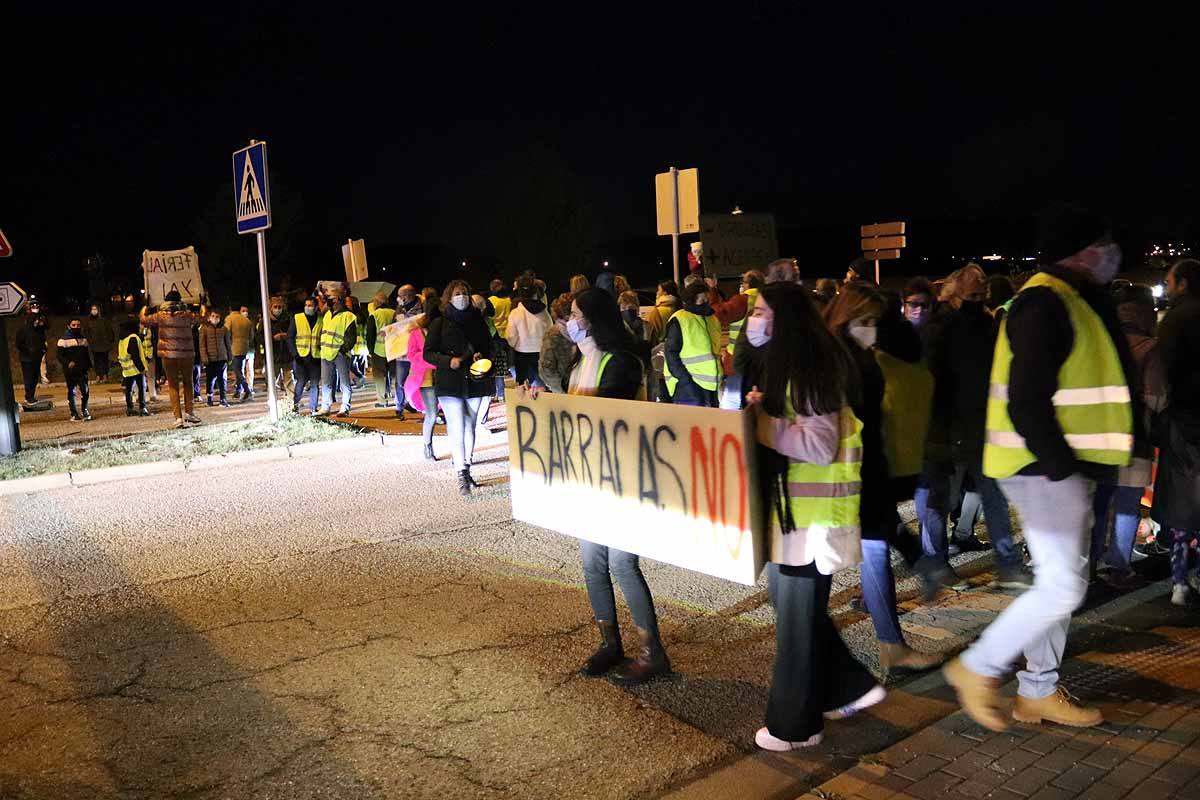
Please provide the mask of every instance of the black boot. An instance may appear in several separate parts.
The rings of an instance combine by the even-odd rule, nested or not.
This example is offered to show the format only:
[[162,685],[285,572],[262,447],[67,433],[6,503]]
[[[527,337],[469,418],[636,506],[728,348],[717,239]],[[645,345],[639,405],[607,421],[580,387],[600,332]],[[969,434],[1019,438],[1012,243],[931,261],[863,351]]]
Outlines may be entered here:
[[473,477],[470,472],[470,465],[468,465],[464,471],[467,479],[473,488],[481,488],[480,484],[477,483]]
[[623,664],[614,671],[613,678],[617,683],[628,686],[643,684],[661,676],[669,675],[672,670],[658,635],[639,627],[637,631],[639,642],[637,657],[633,660]]
[[471,482],[468,469],[461,469],[458,474],[458,490],[461,496],[471,496]]
[[579,671],[581,675],[592,677],[603,675],[618,664],[624,659],[624,655],[617,622],[596,620],[601,637],[601,645],[588,659]]
[[432,461],[436,461],[436,458],[434,454],[433,448],[431,444],[425,444],[424,447],[424,456],[425,460]]

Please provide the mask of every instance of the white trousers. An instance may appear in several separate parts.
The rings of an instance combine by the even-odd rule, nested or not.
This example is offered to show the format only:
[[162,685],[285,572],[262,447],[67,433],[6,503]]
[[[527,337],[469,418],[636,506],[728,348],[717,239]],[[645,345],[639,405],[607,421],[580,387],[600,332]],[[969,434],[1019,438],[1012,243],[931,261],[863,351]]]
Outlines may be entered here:
[[1072,612],[1083,603],[1087,588],[1087,544],[1093,517],[1092,505],[1095,483],[1081,476],[1075,475],[1056,483],[1043,476],[1016,476],[998,481],[1002,490],[1020,515],[1025,539],[1033,559],[1034,585],[1009,605],[962,656],[965,667],[978,674],[998,678],[1005,675],[1019,656],[1024,655],[1025,669],[1018,672],[1019,694],[1032,700],[1048,696],[1055,692]]

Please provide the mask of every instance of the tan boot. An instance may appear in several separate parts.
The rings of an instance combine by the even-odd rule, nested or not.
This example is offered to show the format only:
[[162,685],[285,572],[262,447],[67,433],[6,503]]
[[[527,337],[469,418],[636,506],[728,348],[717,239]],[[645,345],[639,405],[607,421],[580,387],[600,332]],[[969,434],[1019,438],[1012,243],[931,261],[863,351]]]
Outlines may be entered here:
[[943,660],[939,654],[929,654],[914,650],[903,643],[894,644],[879,642],[879,659],[880,665],[887,674],[901,673],[924,672],[935,668],[941,664]]
[[1038,699],[1031,699],[1018,695],[1012,713],[1014,719],[1022,723],[1039,724],[1045,720],[1072,727],[1093,727],[1104,723],[1104,718],[1100,710],[1083,706],[1063,687],[1059,686],[1054,694]]
[[943,674],[948,684],[954,688],[964,711],[977,723],[991,730],[999,732],[1007,728],[1008,724],[1000,709],[999,680],[974,673],[963,665],[960,659],[955,659],[943,668]]

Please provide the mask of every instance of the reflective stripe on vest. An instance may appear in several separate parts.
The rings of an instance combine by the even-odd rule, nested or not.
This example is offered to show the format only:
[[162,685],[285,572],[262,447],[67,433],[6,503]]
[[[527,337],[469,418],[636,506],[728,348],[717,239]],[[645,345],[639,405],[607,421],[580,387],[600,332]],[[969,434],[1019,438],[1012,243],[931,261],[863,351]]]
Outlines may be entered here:
[[[790,461],[787,472],[787,483],[790,509],[794,526],[792,533],[805,533],[811,528],[827,535],[858,531],[860,527],[861,472],[863,447],[862,424],[848,407],[843,407],[839,417],[839,446],[833,462],[827,465]],[[796,416],[791,407],[789,390],[785,410],[790,421]]]
[[[1037,273],[1021,290],[1042,286],[1052,289],[1066,307],[1074,335],[1072,349],[1058,373],[1058,389],[1052,397],[1056,417],[1066,441],[1079,461],[1115,466],[1127,466],[1132,449],[1132,414],[1129,390],[1116,348],[1102,320],[1072,286],[1046,273]],[[1006,314],[997,341],[989,390],[983,467],[985,475],[995,478],[1010,477],[1037,460],[1027,448],[1024,438],[1014,429],[1008,408],[1008,388],[1013,357],[1007,334],[1008,318]]]
[[740,336],[746,322],[750,317],[755,305],[759,290],[755,288],[750,288],[744,293],[747,297],[747,308],[745,316],[740,319],[730,323],[729,328],[729,341],[726,350],[731,356],[734,352],[735,346]]
[[121,367],[123,377],[132,377],[141,373],[137,368],[132,357],[128,353],[128,346],[131,341],[135,342],[138,349],[144,351],[140,337],[136,334],[132,334],[122,339],[119,345],[118,360]]
[[344,311],[333,317],[332,312],[327,311],[321,323],[320,336],[320,356],[323,361],[334,361],[341,351],[349,325],[356,320],[352,312]]
[[145,363],[149,365],[153,363],[154,355],[154,349],[153,345],[152,332],[150,328],[146,328],[142,330],[141,346]]
[[375,321],[376,338],[373,350],[373,354],[381,358],[387,358],[385,338],[381,331],[394,321],[396,314],[395,310],[388,308],[378,308],[371,312],[371,315]]
[[[671,316],[680,326],[683,342],[680,354],[680,360],[688,371],[693,381],[703,390],[716,391],[719,385],[720,365],[716,354],[719,350],[720,338],[720,327],[714,315],[701,316],[682,309]],[[664,363],[663,373],[669,394],[673,397],[678,383],[678,378],[671,375],[669,365]]]
[[296,327],[295,348],[298,357],[308,357],[318,350],[320,343],[320,334],[322,327],[322,321],[318,318],[315,326],[311,326],[306,315],[302,312],[294,315],[294,322]]

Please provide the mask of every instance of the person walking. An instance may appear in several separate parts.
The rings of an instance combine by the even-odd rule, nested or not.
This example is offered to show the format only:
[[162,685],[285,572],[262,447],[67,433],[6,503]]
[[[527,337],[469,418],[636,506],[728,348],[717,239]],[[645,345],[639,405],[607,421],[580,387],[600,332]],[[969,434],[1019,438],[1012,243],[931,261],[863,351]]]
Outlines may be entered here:
[[22,370],[24,389],[24,403],[31,404],[37,402],[36,391],[39,384],[41,364],[47,352],[46,336],[47,318],[39,311],[32,310],[25,315],[24,324],[15,337],[15,345]]
[[684,288],[683,295],[684,306],[672,316],[667,326],[664,344],[664,380],[672,403],[683,405],[717,407],[717,396],[720,378],[720,364],[719,357],[721,334],[720,326],[708,301],[707,285],[702,281],[697,281]]
[[721,390],[719,402],[721,408],[736,410],[742,407],[742,377],[733,369],[733,354],[743,331],[745,320],[751,315],[755,299],[765,284],[765,277],[760,270],[749,270],[742,275],[738,294],[727,301],[722,300],[716,288],[716,280],[711,278],[707,280],[709,287],[709,303],[719,324],[729,327],[728,343],[720,355],[724,384]]
[[[382,331],[395,320],[397,311],[389,305],[387,295],[383,292],[377,292],[372,301],[373,308],[367,316],[364,337],[370,359],[372,376],[376,394],[375,408],[389,408],[388,387],[391,382],[391,371],[388,363],[385,337]],[[399,368],[396,372],[396,391],[402,396],[403,375]],[[404,404],[402,400],[397,399],[396,408],[402,420]]]
[[1133,418],[1129,381],[1118,349],[1123,343],[1106,288],[1120,267],[1121,254],[1106,220],[1077,206],[1060,206],[1041,217],[1040,270],[1022,287],[1001,327],[996,344],[990,381],[983,464],[984,475],[996,480],[1021,517],[1034,566],[1034,585],[1009,605],[964,654],[943,669],[965,712],[981,725],[999,731],[1008,725],[1000,710],[999,685],[1012,664],[1023,654],[1026,668],[1018,672],[1018,693],[1011,717],[1026,724],[1050,721],[1074,727],[1090,727],[1103,723],[1101,711],[1079,705],[1059,683],[1059,671],[1071,617],[1086,595],[1086,547],[1096,481],[1111,480],[1117,468],[1129,464],[1133,441]]
[[193,413],[193,394],[189,386],[194,358],[192,327],[206,316],[206,310],[202,305],[199,316],[182,303],[180,292],[173,290],[165,295],[164,302],[157,312],[150,313],[148,307],[143,309],[140,318],[141,324],[158,332],[157,356],[162,359],[166,381],[176,429],[202,423],[200,418]]
[[745,399],[754,412],[763,506],[769,522],[768,592],[776,614],[776,652],[763,727],[756,732],[755,743],[765,750],[784,751],[814,746],[823,740],[824,719],[843,719],[883,700],[887,694],[866,668],[854,658],[827,612],[833,574],[860,562],[860,478],[863,465],[863,426],[849,405],[861,396],[855,364],[846,348],[831,333],[805,288],[789,281],[765,285],[744,328],[748,339],[765,352],[762,385],[752,385]]
[[109,367],[109,356],[116,343],[116,335],[112,322],[101,314],[101,308],[99,304],[93,303],[90,308],[89,315],[83,323],[83,335],[89,343],[92,364],[95,370],[97,381],[102,383],[107,382]]
[[288,329],[288,343],[293,365],[294,384],[293,397],[293,411],[298,413],[300,402],[307,384],[309,393],[309,413],[314,414],[318,408],[318,397],[321,381],[321,367],[320,348],[322,323],[318,316],[317,299],[308,296],[305,300],[303,312],[294,314]]
[[552,325],[546,330],[539,359],[539,375],[546,389],[554,393],[564,393],[568,371],[575,354],[575,346],[566,333],[571,311],[572,297],[571,293],[562,293],[551,305]]
[[[71,421],[91,421],[92,417],[88,411],[89,393],[88,373],[92,366],[89,342],[83,333],[81,320],[77,317],[69,320],[67,329],[57,342],[56,349],[57,360],[62,368],[66,385]],[[80,404],[77,408],[76,392],[80,396]]]
[[435,367],[434,384],[437,400],[444,413],[454,466],[458,476],[458,487],[460,495],[469,496],[475,483],[470,473],[472,463],[476,429],[482,409],[486,409],[485,400],[490,397],[493,383],[491,374],[475,375],[471,368],[475,361],[486,358],[491,349],[491,342],[482,312],[473,305],[470,287],[464,280],[453,280],[444,290],[440,306],[440,314],[426,329],[423,358]]
[[354,316],[357,329],[359,335],[350,350],[350,372],[357,382],[355,388],[366,389],[366,375],[369,353],[364,333],[369,316],[363,306],[355,295],[349,294],[345,298],[346,309]]
[[423,415],[422,433],[424,458],[429,461],[437,461],[433,449],[432,437],[438,413],[437,393],[434,384],[435,366],[423,358],[427,331],[432,322],[440,316],[439,302],[435,297],[425,301],[423,312],[412,317],[413,323],[408,336],[406,357],[410,366],[402,392],[410,399],[412,407]]
[[393,380],[395,409],[397,418],[403,419],[405,407],[409,398],[406,388],[407,379],[412,367],[408,354],[408,343],[403,331],[412,329],[418,319],[424,316],[425,300],[416,294],[415,288],[411,285],[407,284],[400,287],[397,294],[397,304],[393,325],[398,324],[404,326],[394,344],[385,333],[385,354],[394,371]]
[[213,391],[215,383],[219,390],[218,396],[221,407],[229,407],[226,395],[226,367],[230,357],[231,332],[223,326],[219,312],[210,310],[205,321],[200,327],[200,345],[201,359],[206,368],[206,386],[207,406],[213,406]]
[[341,388],[341,405],[337,417],[349,417],[353,390],[351,375],[350,354],[358,338],[358,330],[356,316],[345,307],[345,296],[339,289],[329,291],[326,297],[327,310],[320,324],[320,356],[321,398],[319,408],[314,412],[316,416],[324,416],[330,413],[334,397],[334,380],[338,381]]
[[1186,259],[1176,263],[1168,274],[1166,287],[1171,307],[1159,326],[1158,347],[1166,380],[1166,409],[1155,419],[1154,440],[1160,450],[1151,516],[1170,536],[1165,538],[1171,542],[1172,603],[1183,606],[1188,604],[1194,589],[1200,592],[1200,584],[1190,572],[1196,539],[1200,532],[1200,261]]
[[253,374],[251,370],[248,375],[247,359],[253,350],[253,325],[248,317],[248,307],[244,313],[240,310],[232,310],[224,319],[223,327],[229,331],[231,339],[229,365],[232,370],[234,379],[234,398],[247,402],[253,398]]
[[[117,353],[122,375],[122,381],[126,404],[126,416],[151,416],[146,406],[145,384],[143,378],[147,366],[141,340],[138,334],[138,324],[136,320],[125,319],[120,322],[121,327]],[[136,411],[133,402],[133,391],[135,386],[137,390],[138,401]]]
[[[269,311],[270,315],[272,356],[274,364],[275,376],[270,376],[281,393],[286,393],[289,388],[287,378],[288,366],[291,360],[288,336],[288,329],[290,322],[287,318],[285,311],[284,301],[282,297],[271,297]],[[263,330],[260,324],[259,331]]]
[[507,321],[506,340],[512,354],[515,368],[515,380],[518,385],[544,386],[538,372],[539,360],[546,330],[549,325],[546,307],[538,298],[537,288],[532,282],[522,281],[517,288],[517,303],[510,313]]

